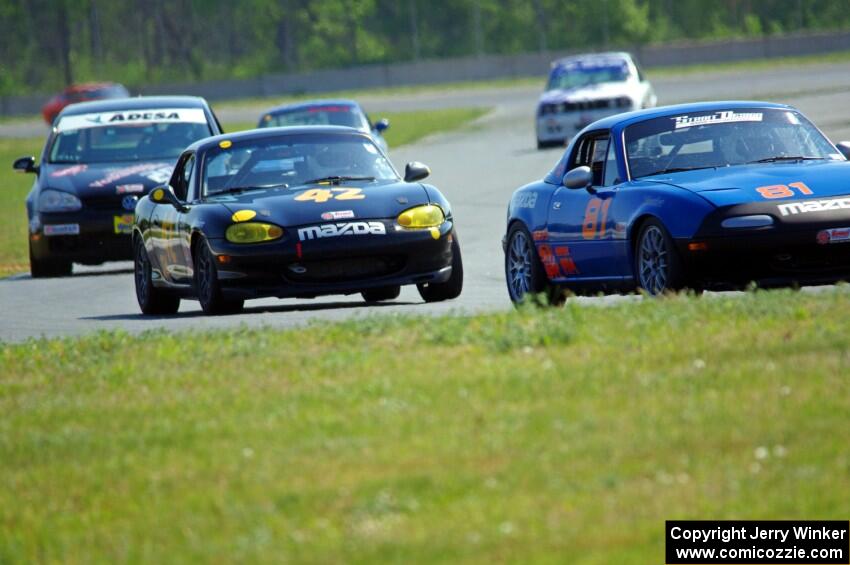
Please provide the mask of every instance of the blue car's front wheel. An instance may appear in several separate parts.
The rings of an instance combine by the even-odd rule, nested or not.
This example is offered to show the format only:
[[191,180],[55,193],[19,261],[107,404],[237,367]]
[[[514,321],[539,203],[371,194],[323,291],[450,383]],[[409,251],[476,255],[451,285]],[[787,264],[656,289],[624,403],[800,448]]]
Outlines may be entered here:
[[654,219],[649,219],[641,227],[635,249],[635,271],[638,287],[654,297],[670,291],[677,291],[683,288],[684,275],[680,258],[671,237],[661,222]]

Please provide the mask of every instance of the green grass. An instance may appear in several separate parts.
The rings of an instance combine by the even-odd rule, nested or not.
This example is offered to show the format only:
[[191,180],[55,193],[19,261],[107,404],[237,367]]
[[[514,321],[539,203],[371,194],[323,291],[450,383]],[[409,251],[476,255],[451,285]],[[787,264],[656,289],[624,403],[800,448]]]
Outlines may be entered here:
[[[27,250],[27,224],[24,202],[35,176],[14,173],[10,167],[15,158],[27,155],[39,156],[44,140],[38,139],[0,139],[0,278],[29,269]],[[415,142],[429,135],[461,127],[485,114],[489,110],[482,108],[460,108],[440,110],[386,113],[380,115],[391,119],[391,127],[386,133],[386,138],[391,148]],[[255,123],[233,123],[224,123],[224,129],[228,132],[254,128]]]
[[291,330],[247,329],[189,335],[104,333],[78,340],[36,341],[0,349],[0,562],[303,562],[310,563],[439,562],[662,563],[665,519],[846,519],[850,494],[850,466],[846,438],[850,422],[849,293],[841,288],[820,293],[760,292],[731,297],[679,298],[620,303],[610,307],[569,306],[558,310],[509,312],[469,317],[381,317]]
[[44,139],[0,139],[0,278],[14,273],[28,270],[27,239],[27,223],[25,203],[26,196],[32,186],[35,177],[33,175],[16,173],[12,169],[12,162],[19,157],[30,155],[39,156]]

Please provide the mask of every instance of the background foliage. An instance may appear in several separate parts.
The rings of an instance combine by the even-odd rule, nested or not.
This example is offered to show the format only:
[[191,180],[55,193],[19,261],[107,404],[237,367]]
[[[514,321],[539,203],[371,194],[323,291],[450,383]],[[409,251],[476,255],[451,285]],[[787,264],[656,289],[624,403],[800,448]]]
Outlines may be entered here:
[[96,79],[121,81],[131,86],[154,82],[249,77],[265,73],[489,53],[505,53],[636,44],[669,40],[754,36],[800,30],[825,30],[850,26],[850,11],[846,0],[442,0],[436,3],[428,0],[2,0],[0,8],[0,95],[56,90],[66,83]]

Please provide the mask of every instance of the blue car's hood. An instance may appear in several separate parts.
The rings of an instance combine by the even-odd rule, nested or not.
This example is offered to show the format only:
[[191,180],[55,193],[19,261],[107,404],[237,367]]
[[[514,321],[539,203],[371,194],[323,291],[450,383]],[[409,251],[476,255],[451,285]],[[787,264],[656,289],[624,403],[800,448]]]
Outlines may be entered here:
[[799,163],[778,163],[735,166],[682,172],[643,178],[642,180],[674,185],[698,193],[716,206],[725,206],[765,200],[764,196],[758,192],[759,188],[777,185],[789,185],[793,183],[802,183],[812,191],[811,195],[792,187],[794,195],[792,199],[820,198],[850,194],[850,161],[807,161]]

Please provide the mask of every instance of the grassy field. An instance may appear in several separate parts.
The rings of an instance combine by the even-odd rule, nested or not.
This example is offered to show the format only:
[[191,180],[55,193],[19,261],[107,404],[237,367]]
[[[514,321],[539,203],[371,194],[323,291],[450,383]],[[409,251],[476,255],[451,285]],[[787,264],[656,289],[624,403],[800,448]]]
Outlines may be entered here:
[[[29,155],[39,156],[44,140],[38,139],[0,139],[0,277],[28,270],[27,239],[27,224],[24,202],[34,180],[34,176],[14,173],[10,166],[17,157]],[[428,135],[457,128],[469,123],[487,112],[485,108],[460,108],[453,109],[380,114],[391,120],[391,127],[387,132],[386,138],[391,148],[414,142]],[[254,123],[226,123],[222,125],[228,132],[253,128]]]
[[662,563],[664,519],[846,519],[850,508],[850,464],[846,431],[850,426],[850,336],[850,292],[843,287],[820,293],[758,292],[738,296],[631,301],[608,307],[576,306],[452,318],[376,318],[290,330],[248,329],[193,335],[105,333],[78,340],[34,342],[4,346],[0,356],[0,562],[351,562],[455,562]]

